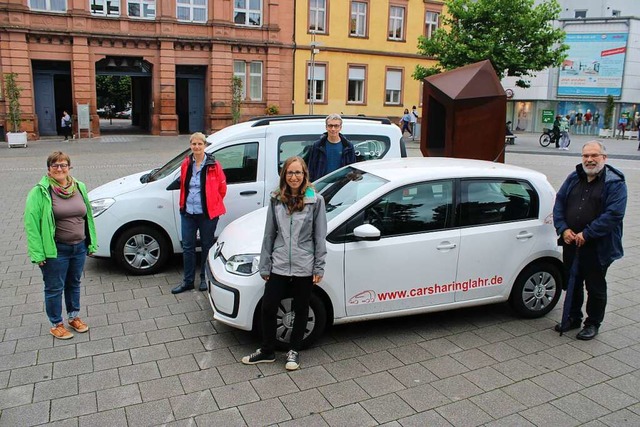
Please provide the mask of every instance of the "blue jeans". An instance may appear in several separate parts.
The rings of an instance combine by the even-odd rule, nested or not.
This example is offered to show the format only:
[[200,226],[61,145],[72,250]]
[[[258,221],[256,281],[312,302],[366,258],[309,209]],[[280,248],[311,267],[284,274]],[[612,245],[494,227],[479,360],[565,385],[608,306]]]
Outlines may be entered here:
[[81,242],[73,245],[62,243],[56,243],[57,251],[57,258],[47,258],[45,264],[40,267],[43,275],[46,312],[52,327],[62,322],[62,301],[63,293],[68,318],[72,319],[78,316],[80,308],[80,284],[87,253],[85,242]]
[[210,220],[205,214],[195,214],[181,213],[182,246],[183,250],[183,256],[184,274],[183,283],[188,286],[194,285],[196,264],[196,243],[197,231],[199,230],[200,234],[202,263],[200,275],[201,281],[205,281],[205,267],[207,255],[214,242],[216,228],[218,221],[218,217]]

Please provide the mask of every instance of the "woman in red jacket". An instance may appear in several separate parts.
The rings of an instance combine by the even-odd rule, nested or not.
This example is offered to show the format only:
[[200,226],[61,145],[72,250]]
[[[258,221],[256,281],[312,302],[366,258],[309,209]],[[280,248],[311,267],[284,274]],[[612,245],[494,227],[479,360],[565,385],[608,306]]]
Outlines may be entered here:
[[203,133],[197,132],[191,135],[190,142],[191,154],[185,158],[181,165],[180,188],[180,204],[184,273],[183,282],[170,291],[175,294],[194,289],[196,262],[196,235],[200,232],[202,255],[199,290],[203,291],[207,289],[205,277],[205,267],[208,251],[213,246],[215,231],[219,216],[226,212],[223,200],[227,192],[226,180],[222,167],[212,154],[205,153],[206,139]]

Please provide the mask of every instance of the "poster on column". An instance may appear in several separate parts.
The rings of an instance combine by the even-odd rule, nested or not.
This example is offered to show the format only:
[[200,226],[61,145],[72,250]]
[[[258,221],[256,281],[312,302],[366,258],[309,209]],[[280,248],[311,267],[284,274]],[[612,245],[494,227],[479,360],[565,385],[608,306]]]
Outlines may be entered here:
[[565,43],[569,46],[568,55],[560,67],[558,87],[558,96],[586,96],[590,97],[599,96],[605,97],[611,95],[615,97],[621,95],[624,67],[626,54],[628,33],[574,33],[566,35]]

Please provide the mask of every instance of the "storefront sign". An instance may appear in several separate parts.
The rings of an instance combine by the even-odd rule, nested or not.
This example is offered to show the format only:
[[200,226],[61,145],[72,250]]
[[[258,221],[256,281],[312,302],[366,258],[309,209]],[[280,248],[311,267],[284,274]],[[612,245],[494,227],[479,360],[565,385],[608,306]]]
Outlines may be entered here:
[[546,124],[555,122],[554,121],[554,110],[542,110],[542,123]]
[[627,45],[628,33],[579,33],[577,34],[567,34],[565,42],[569,47],[568,55],[560,68],[558,87],[558,96],[586,96],[590,97],[597,96],[621,96],[622,82]]

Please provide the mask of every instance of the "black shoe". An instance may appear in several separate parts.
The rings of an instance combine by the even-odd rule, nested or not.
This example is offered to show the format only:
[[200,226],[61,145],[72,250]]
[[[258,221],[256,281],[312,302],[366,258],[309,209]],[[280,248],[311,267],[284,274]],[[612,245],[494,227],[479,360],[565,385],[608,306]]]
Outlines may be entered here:
[[297,351],[291,350],[287,353],[286,363],[285,368],[290,371],[299,369],[299,354]]
[[263,353],[261,349],[257,349],[255,352],[248,356],[243,357],[241,360],[243,364],[251,365],[261,363],[271,363],[275,361],[275,353]]
[[200,284],[199,287],[199,291],[207,291],[208,289],[207,282],[203,280]]
[[[578,329],[580,328],[582,324],[582,320],[580,319],[572,320],[574,319],[569,319],[569,324],[562,329],[562,333],[571,330]],[[557,323],[554,327],[555,332],[561,332],[561,323]]]
[[594,338],[595,338],[598,333],[599,328],[597,326],[593,325],[587,325],[575,336],[579,340],[590,340]]
[[186,285],[185,283],[181,283],[181,284],[171,290],[171,293],[174,294],[178,294],[189,290],[193,290],[195,286],[191,285]]

